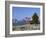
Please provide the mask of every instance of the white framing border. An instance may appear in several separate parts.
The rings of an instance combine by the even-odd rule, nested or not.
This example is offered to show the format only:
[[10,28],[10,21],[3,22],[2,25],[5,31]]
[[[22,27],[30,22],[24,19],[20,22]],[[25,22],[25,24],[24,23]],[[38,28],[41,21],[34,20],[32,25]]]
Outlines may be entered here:
[[[10,34],[20,34],[31,33],[42,33],[43,31],[43,11],[42,13],[43,9],[43,6],[39,5],[35,6],[37,5],[22,5],[14,4],[10,4]],[[29,31],[12,31],[12,7],[33,7],[40,8],[40,30],[37,30],[33,31],[35,30]]]

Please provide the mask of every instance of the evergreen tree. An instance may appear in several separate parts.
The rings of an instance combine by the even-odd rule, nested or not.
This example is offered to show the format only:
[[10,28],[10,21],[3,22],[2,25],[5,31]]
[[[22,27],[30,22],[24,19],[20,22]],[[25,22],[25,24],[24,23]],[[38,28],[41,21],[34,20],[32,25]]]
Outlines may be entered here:
[[38,20],[39,18],[37,14],[38,13],[34,13],[32,17],[32,21],[34,24],[38,24]]

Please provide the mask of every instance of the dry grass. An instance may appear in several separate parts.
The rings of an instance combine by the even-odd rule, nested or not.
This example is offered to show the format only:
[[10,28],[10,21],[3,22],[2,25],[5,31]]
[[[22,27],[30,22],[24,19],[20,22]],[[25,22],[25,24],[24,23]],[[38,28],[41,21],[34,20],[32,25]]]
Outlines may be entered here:
[[13,31],[19,31],[30,30],[40,30],[40,24],[35,24],[37,25],[33,24],[27,24],[23,25],[13,26]]

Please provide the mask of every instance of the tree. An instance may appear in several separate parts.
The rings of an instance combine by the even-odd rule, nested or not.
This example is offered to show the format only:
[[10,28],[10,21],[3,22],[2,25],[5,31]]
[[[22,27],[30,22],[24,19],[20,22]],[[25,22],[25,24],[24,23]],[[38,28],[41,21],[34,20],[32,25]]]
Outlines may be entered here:
[[18,20],[15,18],[16,19],[12,19],[13,26],[16,25],[16,24]]
[[32,21],[34,24],[38,24],[38,20],[39,18],[37,14],[38,13],[34,13],[32,17]]

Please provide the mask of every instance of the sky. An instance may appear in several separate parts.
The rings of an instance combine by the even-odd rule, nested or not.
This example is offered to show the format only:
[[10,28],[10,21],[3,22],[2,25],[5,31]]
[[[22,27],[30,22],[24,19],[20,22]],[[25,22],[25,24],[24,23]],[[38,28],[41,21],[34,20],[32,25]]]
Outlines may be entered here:
[[17,18],[15,19],[20,20],[26,17],[33,17],[31,16],[35,13],[37,13],[38,17],[40,14],[40,8],[35,8],[29,7],[31,8],[27,7],[12,7],[12,17],[13,19]]

